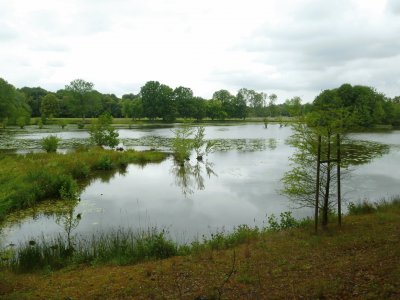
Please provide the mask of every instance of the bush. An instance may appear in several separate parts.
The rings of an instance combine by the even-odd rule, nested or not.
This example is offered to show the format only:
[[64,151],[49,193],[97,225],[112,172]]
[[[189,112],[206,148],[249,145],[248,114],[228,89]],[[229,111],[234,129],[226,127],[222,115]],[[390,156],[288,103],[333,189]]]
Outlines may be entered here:
[[101,155],[97,163],[97,164],[94,165],[94,169],[99,170],[109,170],[113,169],[113,163],[109,155],[103,154],[105,155]]
[[49,153],[52,152],[56,152],[60,140],[58,137],[50,135],[51,136],[46,137],[42,139],[42,149]]
[[8,118],[7,117],[3,119],[2,124],[3,129],[5,129],[7,127],[8,123]]
[[61,128],[64,129],[67,124],[68,124],[66,120],[62,119],[58,122],[58,123]]
[[22,116],[23,117],[19,117],[17,120],[17,124],[22,130],[25,126],[26,124],[26,118]]
[[377,210],[375,205],[364,200],[365,201],[356,204],[352,202],[351,201],[348,205],[348,211],[350,215],[357,215],[373,213]]
[[78,179],[88,178],[90,174],[90,168],[87,164],[83,162],[78,160],[74,164],[71,168],[70,171],[73,177],[73,178]]

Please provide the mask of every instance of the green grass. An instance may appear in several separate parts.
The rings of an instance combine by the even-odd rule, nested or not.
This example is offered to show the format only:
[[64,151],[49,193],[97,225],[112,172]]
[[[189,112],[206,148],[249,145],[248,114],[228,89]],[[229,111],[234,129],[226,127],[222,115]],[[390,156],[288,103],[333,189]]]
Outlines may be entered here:
[[47,199],[75,199],[81,188],[80,184],[84,184],[85,180],[104,170],[117,170],[125,167],[130,163],[144,164],[150,162],[160,162],[166,157],[166,153],[145,151],[146,152],[137,152],[132,150],[121,152],[99,149],[101,148],[93,148],[89,149],[84,149],[71,153],[66,154],[50,153],[40,153],[23,155],[0,155],[0,162],[1,165],[0,174],[0,219],[10,212],[21,209],[34,206],[37,202]]

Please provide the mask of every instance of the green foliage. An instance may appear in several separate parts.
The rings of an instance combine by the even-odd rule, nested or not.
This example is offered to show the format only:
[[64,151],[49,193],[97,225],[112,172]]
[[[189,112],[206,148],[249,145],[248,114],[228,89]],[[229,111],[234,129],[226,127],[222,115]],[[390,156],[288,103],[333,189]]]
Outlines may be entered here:
[[44,150],[49,153],[50,152],[56,152],[57,150],[60,139],[56,136],[50,135],[50,136],[43,138],[41,143],[42,145],[43,150]]
[[29,119],[30,114],[30,110],[27,104],[26,99],[24,94],[16,90],[15,87],[10,84],[4,80],[0,78],[0,120],[4,121],[5,118],[8,118],[8,122],[11,124],[16,124],[18,118],[23,116],[25,119]]
[[190,139],[194,131],[195,130],[191,127],[186,125],[185,126],[178,128],[173,131],[175,136],[172,143],[172,148],[174,155],[175,160],[181,163],[182,163],[190,157],[190,153],[193,147],[193,143],[191,139]]
[[22,129],[24,128],[27,123],[26,118],[27,117],[22,116],[20,117],[18,117],[17,121],[17,125]]
[[119,141],[117,140],[119,135],[115,128],[112,125],[112,119],[111,115],[107,114],[103,114],[93,123],[90,129],[90,136],[91,142],[99,146],[108,146],[112,148],[118,145]]
[[4,130],[7,126],[8,124],[8,119],[9,118],[5,117],[2,122],[2,126]]
[[364,201],[357,203],[349,202],[347,207],[348,209],[348,213],[351,215],[357,215],[373,213],[377,211],[376,205],[374,203],[366,202],[368,201]]
[[93,88],[94,84],[81,79],[76,79],[72,81],[71,80],[70,84],[65,86],[65,90],[69,98],[70,110],[74,112],[76,116],[77,115],[81,116],[84,121],[85,118],[92,110],[93,111],[98,107],[100,103],[98,95],[94,93]]
[[153,120],[156,118],[161,118],[165,121],[171,122],[175,120],[177,114],[176,103],[173,96],[173,91],[168,85],[161,84],[157,81],[149,81],[142,87],[140,93],[142,98],[143,108],[144,113],[149,119]]
[[68,125],[68,122],[64,119],[62,119],[58,121],[58,125],[63,129]]
[[100,156],[97,162],[94,166],[94,169],[99,170],[109,170],[113,169],[113,163],[110,156],[106,154],[105,154],[101,156]]
[[43,128],[43,123],[41,119],[38,119],[37,124],[38,128],[41,129]]
[[42,98],[41,103],[40,109],[41,115],[47,118],[58,115],[59,105],[59,101],[55,95],[51,93],[50,93],[48,94]]

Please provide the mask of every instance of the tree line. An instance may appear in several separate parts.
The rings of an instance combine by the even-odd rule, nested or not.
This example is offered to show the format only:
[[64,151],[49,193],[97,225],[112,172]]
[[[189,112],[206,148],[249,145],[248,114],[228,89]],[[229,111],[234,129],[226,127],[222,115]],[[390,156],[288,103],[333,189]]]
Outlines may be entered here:
[[250,117],[295,117],[311,113],[318,104],[323,102],[327,109],[331,106],[340,107],[346,110],[350,117],[361,126],[368,127],[374,124],[385,124],[400,125],[400,97],[389,98],[370,87],[345,84],[336,89],[324,91],[316,97],[313,103],[302,103],[301,97],[294,97],[281,104],[277,104],[277,96],[244,88],[240,89],[235,96],[225,89],[214,92],[211,100],[195,96],[190,88],[181,86],[174,89],[157,81],[148,81],[140,90],[138,94],[131,93],[125,94],[120,98],[113,94],[103,94],[94,89],[94,84],[81,79],[77,79],[72,81],[62,89],[52,93],[40,87],[25,87],[18,89],[0,77],[0,121],[15,125],[20,118],[41,117],[44,123],[49,118],[53,117],[72,118],[92,118],[107,113],[116,118],[122,117],[136,119],[147,118],[151,120],[160,119],[171,122],[179,118],[222,120],[234,118],[243,119]]

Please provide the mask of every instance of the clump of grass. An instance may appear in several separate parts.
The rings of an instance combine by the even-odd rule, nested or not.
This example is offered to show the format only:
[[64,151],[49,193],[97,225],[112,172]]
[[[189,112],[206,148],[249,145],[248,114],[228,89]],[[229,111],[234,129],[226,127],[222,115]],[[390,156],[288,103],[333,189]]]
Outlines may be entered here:
[[156,228],[140,231],[125,230],[120,228],[120,229],[107,232],[98,232],[89,237],[82,236],[76,237],[71,241],[59,235],[52,239],[46,239],[42,236],[38,241],[32,240],[21,244],[15,251],[14,255],[8,259],[7,265],[17,272],[28,272],[41,270],[45,269],[56,270],[72,264],[105,264],[109,263],[121,265],[131,264],[149,260],[162,259],[170,257],[178,254],[178,248],[177,244],[167,237],[167,232]]

